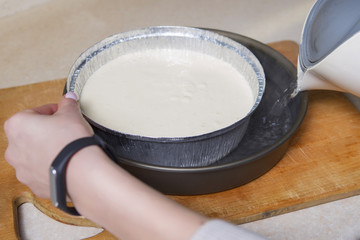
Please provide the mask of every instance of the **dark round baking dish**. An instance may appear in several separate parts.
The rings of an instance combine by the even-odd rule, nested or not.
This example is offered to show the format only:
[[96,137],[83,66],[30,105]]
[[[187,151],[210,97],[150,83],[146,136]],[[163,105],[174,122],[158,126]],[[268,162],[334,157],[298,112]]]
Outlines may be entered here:
[[122,158],[119,160],[119,164],[141,180],[166,194],[183,195],[191,195],[212,193],[234,188],[247,183],[259,177],[268,171],[279,162],[287,151],[291,138],[301,124],[307,110],[308,96],[306,92],[302,92],[290,101],[288,105],[281,110],[276,110],[276,116],[272,116],[273,105],[285,94],[287,94],[290,86],[296,83],[297,75],[297,71],[294,65],[278,52],[266,45],[252,39],[233,33],[216,30],[212,30],[239,42],[252,51],[261,63],[264,69],[267,83],[264,95],[260,104],[251,117],[249,125],[244,137],[236,149],[215,164],[210,166],[193,168],[182,168],[162,167],[136,162]]
[[258,59],[264,68],[266,79],[266,88],[261,102],[252,115],[245,135],[239,145],[228,155],[210,166],[198,167],[167,167],[144,163],[125,158],[119,157],[118,164],[144,182],[166,194],[183,195],[193,195],[219,192],[243,185],[259,177],[268,171],[279,162],[288,149],[291,138],[301,124],[307,110],[308,96],[306,92],[301,92],[287,104],[278,104],[289,92],[296,83],[297,75],[296,68],[282,55],[270,47],[255,40],[233,33],[211,29],[207,29],[228,37],[246,46]]

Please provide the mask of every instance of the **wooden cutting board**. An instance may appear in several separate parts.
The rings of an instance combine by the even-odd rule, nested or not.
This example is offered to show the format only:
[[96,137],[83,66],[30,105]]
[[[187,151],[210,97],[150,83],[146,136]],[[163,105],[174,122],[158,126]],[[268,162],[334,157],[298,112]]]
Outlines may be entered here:
[[[219,193],[196,196],[168,196],[176,201],[196,211],[211,217],[223,218],[234,223],[239,224],[265,218],[284,213],[360,194],[360,114],[355,108],[341,93],[326,91],[314,91],[309,94],[309,108],[302,125],[292,139],[291,146],[282,160],[269,172],[252,182],[237,188]],[[80,217],[71,217],[52,207],[49,200],[39,199],[33,196],[28,188],[17,181],[13,170],[3,158],[7,143],[3,128],[0,128],[0,233],[1,239],[17,239],[17,207],[24,202],[31,202],[44,213],[55,219],[69,224],[94,226],[90,221]],[[61,95],[65,79],[45,82],[0,90],[0,121],[1,127],[5,120],[18,111],[44,104],[58,101]],[[290,59],[295,65],[297,60],[298,46],[295,42],[285,41],[269,44],[274,48]],[[90,239],[115,239],[105,231]]]

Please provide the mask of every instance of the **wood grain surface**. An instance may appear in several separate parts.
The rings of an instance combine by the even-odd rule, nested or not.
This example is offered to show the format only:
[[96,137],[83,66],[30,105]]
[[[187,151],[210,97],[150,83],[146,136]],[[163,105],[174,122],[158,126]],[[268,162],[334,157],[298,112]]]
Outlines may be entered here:
[[[196,211],[211,217],[221,218],[239,224],[261,219],[304,208],[360,194],[360,114],[350,102],[340,93],[328,91],[312,91],[309,95],[309,108],[303,123],[292,139],[290,148],[282,160],[271,170],[261,177],[243,186],[219,193],[195,196],[168,196],[176,201]],[[69,224],[91,226],[96,225],[81,217],[72,217],[54,208],[48,200],[36,198],[27,187],[17,181],[13,168],[7,164],[4,158],[4,153],[7,146],[7,139],[1,126],[0,136],[0,239],[18,239],[17,220],[17,207],[25,202],[33,203],[40,211],[57,220]],[[56,102],[60,99],[65,79],[51,81],[0,90],[0,125],[3,126],[5,120],[18,111],[52,102]],[[270,44],[270,46],[277,50],[296,64],[297,59],[298,47],[296,43],[287,41]],[[116,239],[106,231],[104,231],[90,239]]]

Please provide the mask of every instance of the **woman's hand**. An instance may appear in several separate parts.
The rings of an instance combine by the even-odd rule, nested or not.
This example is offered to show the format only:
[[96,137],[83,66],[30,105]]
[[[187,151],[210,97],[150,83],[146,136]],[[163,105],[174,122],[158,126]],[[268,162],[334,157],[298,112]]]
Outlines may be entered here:
[[5,159],[16,169],[16,176],[20,182],[26,184],[38,197],[46,198],[50,197],[49,177],[48,170],[52,162],[60,151],[69,143],[74,140],[82,137],[91,136],[93,133],[92,129],[82,116],[80,109],[76,101],[76,95],[72,93],[68,93],[62,98],[58,104],[48,104],[33,109],[25,110],[16,114],[6,121],[4,125],[5,133],[8,139],[8,147],[5,153]]

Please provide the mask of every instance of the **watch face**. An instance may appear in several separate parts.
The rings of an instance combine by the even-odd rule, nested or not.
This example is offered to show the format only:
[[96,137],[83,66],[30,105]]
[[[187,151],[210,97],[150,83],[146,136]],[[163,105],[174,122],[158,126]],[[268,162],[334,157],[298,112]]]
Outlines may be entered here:
[[52,203],[55,207],[58,207],[59,205],[58,199],[58,195],[57,188],[58,190],[57,183],[56,179],[57,177],[57,172],[53,165],[51,166],[49,170],[50,180],[50,195]]

